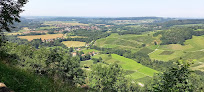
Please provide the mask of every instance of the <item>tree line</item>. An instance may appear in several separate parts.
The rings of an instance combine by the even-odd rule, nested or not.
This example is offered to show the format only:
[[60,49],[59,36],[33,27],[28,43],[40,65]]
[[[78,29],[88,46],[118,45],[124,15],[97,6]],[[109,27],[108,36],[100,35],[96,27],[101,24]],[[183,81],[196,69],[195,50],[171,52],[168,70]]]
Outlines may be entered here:
[[174,28],[171,28],[168,30],[156,32],[156,33],[152,35],[155,36],[155,37],[161,34],[163,36],[160,38],[162,41],[161,45],[172,44],[179,44],[184,45],[184,42],[189,39],[192,39],[193,35],[198,36],[204,35],[204,31],[194,31],[192,28],[188,27],[178,27]]

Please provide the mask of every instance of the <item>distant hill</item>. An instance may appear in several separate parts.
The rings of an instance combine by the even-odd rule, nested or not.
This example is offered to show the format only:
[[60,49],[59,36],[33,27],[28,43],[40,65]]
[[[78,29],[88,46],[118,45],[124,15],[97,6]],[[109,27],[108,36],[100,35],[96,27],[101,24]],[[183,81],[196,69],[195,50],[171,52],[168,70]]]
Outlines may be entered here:
[[158,23],[158,25],[165,27],[171,27],[169,26],[179,25],[192,24],[204,24],[204,19],[188,19],[184,20],[172,20],[162,23]]

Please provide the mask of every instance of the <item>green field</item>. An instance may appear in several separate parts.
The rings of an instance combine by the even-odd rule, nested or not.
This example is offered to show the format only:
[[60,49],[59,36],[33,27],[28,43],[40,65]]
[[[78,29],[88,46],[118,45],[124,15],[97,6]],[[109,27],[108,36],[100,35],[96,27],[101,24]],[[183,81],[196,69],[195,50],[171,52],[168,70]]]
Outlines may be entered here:
[[[154,43],[155,41],[159,43],[161,43],[162,42],[158,39],[162,36],[160,35],[157,37],[152,37],[152,34],[155,32],[148,32],[141,35],[135,35],[131,34],[125,35],[119,35],[115,33],[111,34],[109,37],[100,39],[96,41],[95,45],[99,47],[108,48],[124,49],[128,49],[132,51],[133,53],[139,51],[149,55],[152,61],[153,60],[158,60],[168,62],[169,60],[173,60],[175,61],[179,59],[190,60],[197,60],[195,63],[194,67],[198,67],[198,68],[195,69],[202,69],[204,70],[203,66],[204,64],[200,62],[204,62],[204,40],[204,36],[193,36],[193,38],[188,40],[184,43],[185,45],[176,44],[164,45],[154,45]],[[141,47],[142,44],[146,44],[146,47]],[[194,26],[192,25],[184,25],[187,26]],[[109,60],[108,58],[108,61],[112,61],[114,60]],[[202,65],[202,68],[199,68],[201,67]]]
[[11,33],[6,33],[6,35],[21,35],[23,33],[18,32],[15,32]]
[[204,31],[204,29],[196,29],[198,30],[193,30],[196,31]]
[[68,47],[80,47],[85,46],[86,43],[85,42],[75,41],[63,41],[62,43],[66,45]]
[[193,36],[193,38],[188,40],[187,39],[185,43],[184,43],[185,45],[176,44],[164,45],[159,46],[156,50],[149,54],[150,58],[153,60],[159,60],[163,61],[176,60],[180,59],[189,60],[196,60],[194,65],[192,65],[192,69],[197,70],[199,70],[204,71],[204,36]]
[[[111,54],[111,56],[108,56],[108,54],[99,54],[101,55],[96,55],[91,58],[97,58],[101,57],[103,60],[105,62],[111,64],[109,63],[113,63],[115,62],[122,66],[123,69],[127,71],[128,75],[126,75],[132,77],[130,78],[137,80],[135,79],[139,79],[145,77],[151,77],[155,74],[153,73],[157,73],[157,71],[142,65],[131,59],[126,58],[122,56],[120,56],[116,54]],[[90,61],[89,61],[86,63],[90,63]],[[86,62],[87,61],[85,61],[82,63]]]
[[152,37],[151,33],[150,35],[146,34],[140,35],[133,35],[131,34],[125,35],[111,34],[109,37],[100,39],[96,41],[95,45],[99,47],[110,48],[126,49],[130,49],[136,52],[137,51],[142,47],[142,44],[146,44],[146,46],[150,46],[154,45],[154,41],[159,39]]
[[[161,53],[165,53],[167,51],[164,50],[159,49],[155,50],[152,54],[151,52],[149,55],[152,60],[157,60],[166,61],[173,60],[173,59],[181,57],[184,53],[182,52],[184,51],[174,51],[174,53],[167,55]],[[172,52],[172,51],[171,50],[171,52]]]

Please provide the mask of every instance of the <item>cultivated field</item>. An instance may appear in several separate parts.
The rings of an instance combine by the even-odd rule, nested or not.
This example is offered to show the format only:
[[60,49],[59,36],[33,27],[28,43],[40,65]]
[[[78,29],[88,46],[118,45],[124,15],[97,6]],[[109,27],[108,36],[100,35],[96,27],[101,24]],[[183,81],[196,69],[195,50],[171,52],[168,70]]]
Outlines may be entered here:
[[53,39],[63,37],[63,34],[48,34],[46,35],[38,35],[24,36],[18,36],[18,38],[25,39],[29,40],[27,41],[32,41],[34,39],[40,39],[41,38],[43,40],[49,39]]
[[131,34],[125,35],[111,34],[109,37],[100,39],[95,42],[95,45],[99,47],[108,48],[126,49],[132,50],[133,52],[137,52],[140,48],[141,50],[142,44],[144,44],[148,47],[150,46],[154,46],[154,41],[160,42],[160,40],[158,38],[154,37],[152,37],[152,34],[154,33],[149,34],[151,35],[146,34],[140,35],[135,35]]
[[6,33],[6,35],[21,35],[23,33],[17,32],[15,33]]
[[165,61],[174,60],[174,61],[179,59],[188,60],[194,61],[194,65],[191,66],[193,70],[199,70],[204,71],[204,36],[193,36],[193,38],[188,40],[186,40],[185,45],[175,44],[166,45],[162,45],[157,48],[151,53],[149,55],[152,60],[158,60]]
[[[157,60],[166,61],[173,60],[173,59],[181,57],[184,53],[183,51],[169,51],[167,52],[172,52],[174,53],[166,53],[167,51],[165,50],[158,49],[156,50],[152,53],[149,54],[150,58],[153,60]],[[164,54],[165,52],[166,54]]]
[[115,62],[122,66],[123,69],[127,71],[127,75],[134,79],[139,79],[145,77],[151,77],[155,74],[153,73],[157,73],[157,71],[142,65],[131,59],[126,58],[122,56],[120,56],[116,54],[111,54],[111,56],[109,56],[106,54],[102,54],[100,55],[96,55],[91,58],[97,58],[101,57],[102,58],[104,62],[109,63],[113,63]]
[[[184,43],[185,45],[176,44],[164,45],[154,45],[154,43],[155,41],[159,43],[161,43],[162,42],[158,39],[162,36],[155,37],[151,37],[153,33],[146,33],[142,35],[123,35],[113,34],[106,38],[103,38],[96,41],[95,45],[99,47],[110,48],[124,49],[128,49],[132,51],[133,53],[139,51],[147,54],[150,56],[151,60],[158,60],[167,62],[170,60],[171,60],[175,61],[179,59],[190,60],[194,60],[195,62],[195,63],[192,67],[192,69],[197,70],[203,70],[204,72],[204,36],[193,36],[193,38],[188,40]],[[118,60],[112,59],[106,61],[111,62],[116,61]],[[141,47],[142,44],[146,44],[146,46],[145,48]]]
[[[149,54],[151,58],[152,59],[166,61],[175,59],[180,57],[184,57],[187,56],[193,52],[195,52],[204,51],[204,36],[193,36],[193,38],[188,40],[186,40],[185,45],[176,44],[164,45],[159,46],[159,48],[158,48],[153,52]],[[165,51],[169,51],[174,52],[174,53],[167,55],[165,55],[161,54]],[[195,56],[194,59],[197,59]]]
[[66,45],[68,47],[80,47],[85,46],[86,43],[85,42],[75,41],[63,41],[62,43]]

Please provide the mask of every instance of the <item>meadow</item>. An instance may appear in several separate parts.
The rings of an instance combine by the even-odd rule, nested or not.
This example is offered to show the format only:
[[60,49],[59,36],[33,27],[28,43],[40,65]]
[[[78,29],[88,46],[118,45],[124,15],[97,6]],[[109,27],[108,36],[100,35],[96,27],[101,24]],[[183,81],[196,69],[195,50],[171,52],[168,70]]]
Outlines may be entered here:
[[18,38],[25,39],[29,40],[27,41],[32,41],[34,39],[40,39],[41,37],[42,40],[53,39],[63,37],[63,34],[49,34],[45,35],[38,35],[24,36],[18,36]]
[[86,45],[86,43],[85,42],[75,41],[63,41],[62,43],[66,45],[68,47],[81,47]]
[[[97,58],[97,60],[100,56],[103,60],[103,62],[110,64],[112,63],[116,63],[120,65],[126,72],[127,76],[133,79],[139,81],[137,82],[141,82],[140,79],[141,78],[147,77],[151,77],[155,74],[153,73],[158,73],[158,71],[152,69],[142,65],[131,59],[126,58],[122,56],[120,56],[116,54],[111,54],[111,56],[110,56],[107,54],[99,54],[92,57],[93,58]],[[91,60],[87,60],[89,61],[83,61],[82,60],[81,65],[85,65],[91,67],[89,66],[93,65],[93,61]]]

